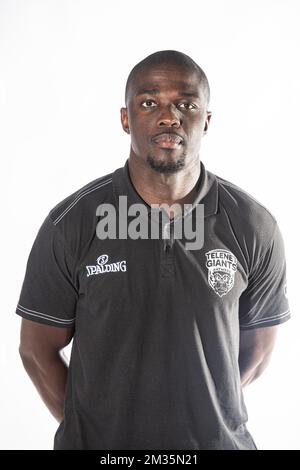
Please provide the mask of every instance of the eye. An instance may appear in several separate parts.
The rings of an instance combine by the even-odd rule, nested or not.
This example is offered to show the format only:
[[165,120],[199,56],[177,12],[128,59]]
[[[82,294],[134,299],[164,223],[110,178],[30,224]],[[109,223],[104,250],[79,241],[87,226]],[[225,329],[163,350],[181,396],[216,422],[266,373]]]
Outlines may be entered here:
[[195,104],[191,103],[187,103],[183,102],[178,104],[178,108],[182,109],[191,110],[197,109],[197,106]]
[[155,101],[151,100],[146,100],[140,104],[143,105],[141,106],[148,108],[153,107],[157,106],[156,105]]

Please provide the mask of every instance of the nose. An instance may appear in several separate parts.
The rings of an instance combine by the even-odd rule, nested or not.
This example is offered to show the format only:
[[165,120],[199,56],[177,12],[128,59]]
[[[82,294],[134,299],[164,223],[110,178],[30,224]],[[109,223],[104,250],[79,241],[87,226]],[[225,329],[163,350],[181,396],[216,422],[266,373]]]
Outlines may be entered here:
[[178,116],[176,107],[175,109],[168,107],[170,108],[165,108],[162,112],[159,118],[157,123],[158,127],[172,127],[176,128],[180,127],[181,123],[181,121],[179,117]]

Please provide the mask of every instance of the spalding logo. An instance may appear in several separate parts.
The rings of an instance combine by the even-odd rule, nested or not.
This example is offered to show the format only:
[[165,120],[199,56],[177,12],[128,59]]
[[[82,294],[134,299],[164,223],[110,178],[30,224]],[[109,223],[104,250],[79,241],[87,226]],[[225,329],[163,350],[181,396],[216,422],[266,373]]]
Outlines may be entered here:
[[87,272],[87,277],[91,276],[92,275],[96,275],[105,273],[110,272],[126,272],[127,268],[126,264],[126,260],[119,261],[108,264],[107,262],[109,258],[107,254],[103,254],[98,257],[96,261],[98,263],[95,265],[90,265],[86,266]]

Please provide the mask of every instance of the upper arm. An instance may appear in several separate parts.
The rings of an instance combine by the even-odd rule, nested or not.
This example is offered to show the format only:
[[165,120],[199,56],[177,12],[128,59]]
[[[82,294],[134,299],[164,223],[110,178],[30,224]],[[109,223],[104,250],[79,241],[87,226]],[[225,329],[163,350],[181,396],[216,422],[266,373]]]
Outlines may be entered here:
[[[28,320],[53,327],[57,329],[61,327],[69,329],[75,324],[76,308],[79,295],[78,290],[77,263],[69,251],[68,245],[63,234],[53,222],[49,215],[47,216],[39,230],[29,255],[24,279],[16,311],[17,314]],[[57,330],[55,337],[59,338],[65,334]],[[42,330],[37,327],[37,331],[47,331],[49,332],[53,330]],[[48,338],[48,334],[46,334],[46,341]]]
[[267,329],[286,321],[290,318],[289,305],[286,292],[286,266],[283,240],[277,224],[276,225],[272,238],[267,248],[257,261],[253,261],[253,266],[251,266],[248,278],[248,285],[241,295],[239,301],[239,322],[241,330],[255,330],[253,334],[246,332],[244,336],[246,342],[249,338],[256,339],[260,343],[259,337],[271,339],[273,329],[269,330]]
[[250,361],[257,364],[261,363],[269,358],[274,347],[277,334],[278,330],[278,325],[273,326],[257,328],[246,330],[240,330],[240,336],[239,357],[240,361],[245,360]]
[[69,344],[74,334],[74,327],[65,327],[65,328],[50,326],[32,321],[23,318],[21,326],[20,343],[20,354],[23,356],[42,355],[56,353]]

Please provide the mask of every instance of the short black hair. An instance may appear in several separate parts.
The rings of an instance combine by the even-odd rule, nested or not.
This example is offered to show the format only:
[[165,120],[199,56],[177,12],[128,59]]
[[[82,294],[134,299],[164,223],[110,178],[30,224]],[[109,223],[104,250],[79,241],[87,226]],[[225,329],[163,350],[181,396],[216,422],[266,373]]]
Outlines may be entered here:
[[154,53],[148,56],[133,67],[127,79],[125,90],[125,101],[127,104],[128,95],[130,86],[137,76],[140,73],[146,68],[157,65],[165,63],[170,63],[183,66],[189,68],[198,74],[200,82],[207,100],[207,104],[209,103],[210,95],[210,89],[208,80],[204,72],[201,68],[192,58],[185,54],[181,52],[173,50],[162,50]]

